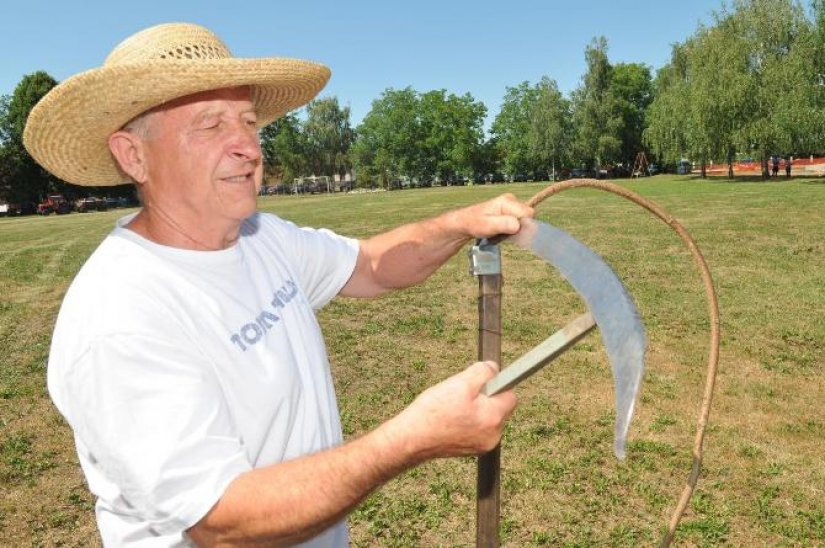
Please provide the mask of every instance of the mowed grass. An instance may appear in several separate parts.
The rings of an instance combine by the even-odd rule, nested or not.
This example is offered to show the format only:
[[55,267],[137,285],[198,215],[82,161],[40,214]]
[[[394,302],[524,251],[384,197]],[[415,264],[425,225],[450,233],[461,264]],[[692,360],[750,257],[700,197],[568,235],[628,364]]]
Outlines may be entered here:
[[[825,185],[822,180],[738,182],[658,177],[640,182],[621,182],[667,209],[692,233],[710,265],[719,295],[723,334],[719,375],[699,487],[678,532],[681,545],[767,545],[812,546],[825,544],[825,380]],[[623,199],[594,190],[574,190],[549,199],[538,208],[539,217],[566,229],[602,254],[620,275],[637,301],[650,341],[647,368],[630,435],[627,461],[619,462],[612,455],[613,393],[609,368],[598,333],[591,334],[557,361],[516,389],[521,403],[509,424],[503,441],[501,538],[505,546],[651,545],[657,542],[689,472],[691,448],[704,381],[708,341],[707,309],[699,275],[677,236],[667,226]],[[70,430],[51,406],[45,388],[45,370],[50,334],[62,295],[83,262],[123,211],[43,218],[0,219],[0,545],[98,545],[91,499],[77,464]],[[358,436],[404,407],[422,390],[470,364],[477,354],[477,281],[468,275],[466,254],[460,253],[423,285],[372,300],[337,299],[319,313],[332,360],[346,437]],[[367,499],[350,518],[354,546],[466,546],[474,544],[475,459],[451,459],[432,462],[404,474]],[[525,200],[543,187],[540,183],[431,189],[349,195],[261,198],[260,207],[297,222],[360,237],[508,191]],[[548,265],[505,243],[504,247],[503,355],[506,364],[584,310],[583,302]]]

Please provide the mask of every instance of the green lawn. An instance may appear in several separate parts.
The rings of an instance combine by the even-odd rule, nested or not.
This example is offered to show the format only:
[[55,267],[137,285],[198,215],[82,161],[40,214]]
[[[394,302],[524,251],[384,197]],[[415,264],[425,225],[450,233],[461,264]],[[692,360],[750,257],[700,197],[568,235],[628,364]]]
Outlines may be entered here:
[[[626,185],[668,209],[691,232],[707,258],[719,293],[723,332],[719,377],[708,435],[703,476],[677,539],[683,545],[774,545],[809,546],[825,544],[825,380],[825,181],[737,182],[662,176]],[[539,217],[565,228],[598,251],[614,266],[637,301],[650,339],[649,358],[625,463],[612,457],[612,382],[599,336],[592,333],[566,355],[518,388],[520,405],[504,434],[501,537],[507,546],[650,545],[658,540],[688,473],[694,427],[703,388],[708,339],[706,305],[699,275],[677,236],[667,226],[623,199],[594,190],[576,190],[551,198],[539,207]],[[60,300],[73,276],[123,211],[0,220],[0,545],[88,545],[97,543],[92,502],[77,464],[70,432],[47,400],[44,378],[50,335]],[[476,282],[467,272],[467,257],[461,252],[424,285],[371,301],[337,299],[320,313],[332,360],[346,436],[356,436],[398,411],[426,387],[466,366],[476,356]],[[475,466],[471,458],[436,461],[404,474],[368,499],[350,518],[354,546],[470,546],[474,541]],[[259,206],[302,224],[329,227],[347,235],[361,236],[509,191],[526,200],[544,185],[521,184],[426,189],[348,195],[262,198]],[[503,361],[512,360],[584,310],[581,300],[557,274],[537,259],[504,244]]]

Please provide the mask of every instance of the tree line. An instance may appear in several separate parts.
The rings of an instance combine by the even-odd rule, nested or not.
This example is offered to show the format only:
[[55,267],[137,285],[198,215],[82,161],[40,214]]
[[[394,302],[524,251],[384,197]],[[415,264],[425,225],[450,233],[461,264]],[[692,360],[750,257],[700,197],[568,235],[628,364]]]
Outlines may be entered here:
[[[386,186],[401,179],[421,182],[495,179],[503,174],[545,180],[568,168],[628,173],[638,152],[646,151],[649,159],[668,165],[686,158],[704,167],[708,163],[728,162],[731,177],[734,161],[744,156],[761,160],[765,177],[771,155],[801,155],[823,150],[825,140],[825,0],[813,0],[808,9],[793,0],[737,0],[713,14],[711,25],[701,25],[684,42],[673,44],[670,62],[655,72],[643,63],[610,63],[607,38],[595,37],[585,49],[586,70],[578,87],[565,97],[551,77],[508,87],[488,134],[483,130],[488,107],[468,93],[457,95],[444,90],[386,89],[373,103],[358,127],[352,127],[350,109],[331,96],[312,101],[300,114],[289,114],[260,131],[267,181],[290,181],[300,176],[356,173],[357,184]],[[57,83],[43,71],[24,76],[12,95],[0,97],[0,198],[19,201],[41,199],[46,192],[62,191],[71,195],[83,191],[53,178],[30,159],[22,145],[22,130],[31,107]]]

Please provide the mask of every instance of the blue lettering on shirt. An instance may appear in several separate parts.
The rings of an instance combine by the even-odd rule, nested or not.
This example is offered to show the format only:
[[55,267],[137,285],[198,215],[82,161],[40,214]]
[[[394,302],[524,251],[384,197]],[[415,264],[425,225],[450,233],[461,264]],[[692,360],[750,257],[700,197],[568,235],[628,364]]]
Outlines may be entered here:
[[[230,341],[237,346],[240,350],[244,352],[250,347],[258,343],[272,327],[280,321],[280,317],[271,310],[264,309],[253,319],[249,322],[245,323],[238,331],[230,336]],[[270,304],[275,311],[285,308],[293,299],[298,294],[298,287],[292,280],[288,280],[283,286],[275,291]]]

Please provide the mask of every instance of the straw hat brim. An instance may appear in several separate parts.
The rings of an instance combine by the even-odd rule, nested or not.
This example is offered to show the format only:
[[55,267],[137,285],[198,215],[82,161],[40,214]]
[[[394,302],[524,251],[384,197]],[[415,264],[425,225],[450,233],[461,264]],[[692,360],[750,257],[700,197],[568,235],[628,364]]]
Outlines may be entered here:
[[24,133],[24,144],[31,155],[46,169],[61,179],[74,184],[86,186],[104,186],[128,183],[108,149],[108,137],[135,117],[153,108],[177,98],[203,91],[250,85],[260,127],[264,127],[289,111],[304,105],[315,97],[328,81],[331,73],[326,66],[306,61],[286,58],[228,58],[207,60],[167,59],[100,67],[73,76],[51,90],[31,111]]

